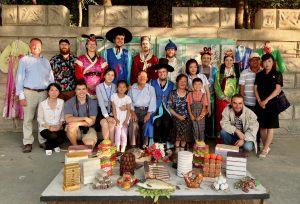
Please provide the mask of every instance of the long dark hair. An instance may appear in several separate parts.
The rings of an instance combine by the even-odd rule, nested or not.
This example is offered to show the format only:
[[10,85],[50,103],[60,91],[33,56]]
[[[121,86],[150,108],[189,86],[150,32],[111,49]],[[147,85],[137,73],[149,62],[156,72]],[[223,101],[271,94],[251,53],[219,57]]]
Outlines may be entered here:
[[189,68],[192,63],[195,63],[197,68],[197,70],[196,74],[199,74],[199,71],[198,66],[199,68],[198,62],[194,59],[189,59],[186,63],[186,72],[189,76],[190,74]]

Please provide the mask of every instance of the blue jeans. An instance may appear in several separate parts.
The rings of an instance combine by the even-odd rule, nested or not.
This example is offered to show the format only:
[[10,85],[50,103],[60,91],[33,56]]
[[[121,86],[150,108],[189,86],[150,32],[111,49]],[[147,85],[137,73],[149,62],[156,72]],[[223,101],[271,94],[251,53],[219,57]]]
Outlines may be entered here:
[[[238,139],[239,141],[239,137],[235,134],[231,134],[223,130],[221,130],[220,135],[222,139],[223,139],[225,144],[230,145],[234,144]],[[245,141],[244,145],[243,146],[244,151],[248,151],[249,152],[253,150],[254,149],[254,145],[252,141]]]

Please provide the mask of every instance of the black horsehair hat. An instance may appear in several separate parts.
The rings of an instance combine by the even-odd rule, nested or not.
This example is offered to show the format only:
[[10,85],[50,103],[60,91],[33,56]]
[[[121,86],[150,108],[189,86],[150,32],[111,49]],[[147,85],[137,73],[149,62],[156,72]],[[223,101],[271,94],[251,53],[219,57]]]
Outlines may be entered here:
[[160,58],[158,64],[152,66],[152,68],[156,69],[157,70],[164,68],[167,69],[168,72],[173,72],[174,70],[174,68],[168,64],[169,60],[165,58]]
[[131,41],[132,40],[132,36],[131,32],[127,29],[122,27],[116,27],[114,28],[113,28],[106,33],[106,40],[107,38],[110,42],[114,43],[114,40],[117,35],[124,35],[125,37],[124,42],[127,43]]

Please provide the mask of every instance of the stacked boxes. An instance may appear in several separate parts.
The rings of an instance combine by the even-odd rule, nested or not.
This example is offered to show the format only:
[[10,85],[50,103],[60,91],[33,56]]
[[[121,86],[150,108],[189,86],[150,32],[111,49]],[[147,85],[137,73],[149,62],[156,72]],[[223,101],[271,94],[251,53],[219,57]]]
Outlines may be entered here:
[[79,163],[71,163],[73,164],[68,164],[64,165],[64,185],[63,187],[64,191],[71,191],[80,189],[80,167]]
[[73,145],[68,147],[68,151],[69,153],[76,152],[86,152],[90,154],[90,152],[91,154],[93,150],[93,146],[91,145]]
[[100,162],[99,158],[88,158],[90,159],[82,160],[82,170],[81,179],[84,185],[85,184],[92,183],[96,175],[100,168]]
[[197,141],[194,146],[193,149],[193,164],[195,168],[203,168],[204,162],[204,155],[209,153],[209,146],[207,145],[202,141]]
[[226,174],[227,178],[239,179],[244,177],[246,176],[247,168],[246,170],[247,162],[246,156],[244,153],[228,152],[227,156],[226,165]]
[[218,156],[214,154],[206,154],[204,157],[203,174],[204,177],[209,177],[214,178],[219,176],[221,172],[222,157],[220,156],[216,157]]
[[72,152],[70,153],[66,153],[65,156],[65,164],[77,163],[81,161],[81,160],[88,159],[88,154],[90,153],[84,152]]
[[226,163],[225,163],[228,151],[229,152],[239,152],[239,147],[231,145],[219,144],[217,144],[215,148],[215,154],[217,154],[222,155],[223,159],[222,167],[225,168]]

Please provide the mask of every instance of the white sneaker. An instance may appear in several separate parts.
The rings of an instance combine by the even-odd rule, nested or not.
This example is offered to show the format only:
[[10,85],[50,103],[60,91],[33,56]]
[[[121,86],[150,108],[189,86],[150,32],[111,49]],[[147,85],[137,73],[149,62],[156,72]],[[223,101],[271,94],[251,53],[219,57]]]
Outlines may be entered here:
[[45,150],[47,156],[53,155],[52,154],[52,150]]
[[61,147],[58,147],[54,148],[54,150],[57,154],[58,153],[61,151],[60,148]]

